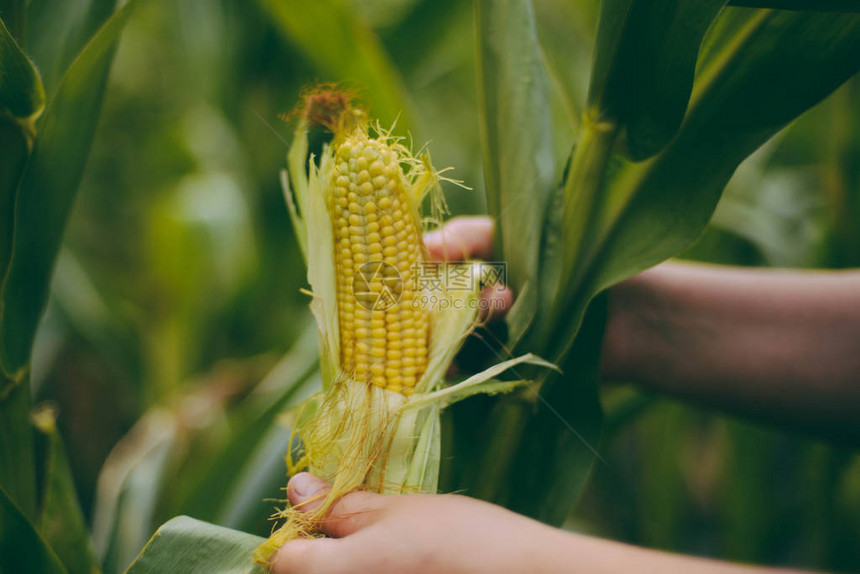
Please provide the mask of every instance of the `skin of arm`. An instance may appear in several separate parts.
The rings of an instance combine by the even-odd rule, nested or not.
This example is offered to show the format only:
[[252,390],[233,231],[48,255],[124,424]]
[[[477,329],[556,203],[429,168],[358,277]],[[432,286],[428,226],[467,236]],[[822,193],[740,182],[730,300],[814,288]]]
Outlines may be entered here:
[[[344,496],[334,505],[322,527],[329,538],[292,541],[283,546],[277,554],[273,570],[274,574],[349,574],[360,572],[383,574],[555,574],[562,573],[615,574],[635,572],[718,574],[750,574],[776,571],[664,553],[565,532],[488,503],[456,495],[382,495],[355,491]],[[302,472],[290,481],[287,491],[291,504],[310,511],[330,487],[323,480]]]
[[603,375],[608,378],[633,382],[645,388],[760,421],[823,436],[839,442],[860,445],[860,271],[810,271],[743,268],[669,262],[650,269],[610,290],[610,316],[603,348]]
[[[603,346],[602,369],[605,378],[638,384],[641,388],[673,395],[711,408],[852,445],[860,444],[860,271],[818,271],[759,269],[671,262],[658,265],[610,289],[610,314]],[[429,255],[437,259],[490,258],[492,250],[492,221],[485,217],[460,217],[425,237]],[[503,309],[510,306],[514,296],[507,291],[485,293],[486,297],[503,297]]]

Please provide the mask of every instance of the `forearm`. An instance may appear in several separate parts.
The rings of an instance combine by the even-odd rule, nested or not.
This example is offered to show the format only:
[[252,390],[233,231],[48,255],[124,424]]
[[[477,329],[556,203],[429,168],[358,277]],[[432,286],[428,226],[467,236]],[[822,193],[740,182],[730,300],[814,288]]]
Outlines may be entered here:
[[698,574],[758,574],[784,572],[788,571],[744,565],[686,556],[646,549],[612,541],[578,535],[564,534],[567,538],[563,552],[558,552],[553,556],[554,564],[550,564],[547,572],[562,572],[596,574],[619,574],[633,572],[658,572],[666,574],[694,572]]
[[683,397],[732,412],[842,438],[857,443],[860,438],[860,272],[809,272],[748,269],[668,263],[645,272],[613,288],[610,297],[611,312],[604,349],[604,372],[607,377],[636,382],[647,388]]
[[[626,574],[633,572],[720,574],[764,574],[772,570],[665,553],[562,531],[489,503],[457,495],[382,495],[358,491],[346,495],[333,504],[321,526],[322,532],[330,537],[288,542],[278,553],[273,572],[279,574],[310,571],[331,573],[374,572],[381,574],[480,574],[529,573],[540,574]],[[331,486],[308,473],[299,473],[290,482],[286,492],[291,504],[301,512],[313,512]]]

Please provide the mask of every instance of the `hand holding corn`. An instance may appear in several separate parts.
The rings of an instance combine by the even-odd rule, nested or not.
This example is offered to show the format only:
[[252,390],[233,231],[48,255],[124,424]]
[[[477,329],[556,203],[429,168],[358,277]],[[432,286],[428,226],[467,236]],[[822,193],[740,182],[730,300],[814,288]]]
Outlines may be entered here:
[[[431,248],[443,256],[456,257],[457,240],[443,231],[431,234],[428,248],[421,239],[427,225],[440,222],[446,209],[439,182],[447,179],[434,169],[427,152],[416,157],[392,134],[369,120],[366,110],[354,104],[351,95],[326,85],[306,93],[288,157],[289,172],[282,179],[287,205],[308,269],[310,306],[317,323],[320,342],[322,390],[294,412],[293,435],[287,458],[289,475],[307,469],[333,485],[312,512],[288,505],[273,516],[280,524],[256,551],[254,560],[268,565],[275,550],[289,540],[319,536],[320,523],[336,499],[354,490],[396,494],[436,491],[441,453],[441,409],[474,394],[508,392],[530,381],[497,379],[505,370],[526,363],[547,368],[557,368],[531,353],[512,358],[452,384],[446,379],[452,362],[463,341],[480,322],[478,280],[472,288],[454,292],[433,279],[435,271],[424,266]],[[319,159],[308,153],[308,130],[320,125],[331,131],[332,141],[323,145]],[[479,248],[488,253],[488,228],[482,220],[466,220],[453,224],[485,242]],[[510,303],[510,292],[496,290],[497,303]],[[478,269],[466,261],[465,275],[475,277]],[[423,218],[421,208],[429,202],[432,216]],[[442,292],[428,298],[428,288],[442,286]],[[463,249],[463,259],[477,249]],[[453,304],[432,305],[441,298]]]
[[[488,503],[457,495],[383,495],[366,492],[353,492],[339,499],[331,508],[321,527],[330,538],[290,541],[276,555],[273,574],[352,574],[360,572],[379,574],[543,574],[581,573],[626,574],[633,572],[716,574],[764,574],[764,569],[664,553],[562,531]],[[288,496],[293,504],[310,512],[330,488],[326,482],[304,472],[293,478],[288,487]]]

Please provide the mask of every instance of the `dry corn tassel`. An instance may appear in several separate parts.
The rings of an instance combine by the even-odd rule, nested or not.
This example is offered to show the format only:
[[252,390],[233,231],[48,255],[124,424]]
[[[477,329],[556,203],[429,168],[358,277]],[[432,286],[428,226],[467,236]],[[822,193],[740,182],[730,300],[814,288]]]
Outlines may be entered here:
[[[521,362],[553,367],[532,354],[506,361],[447,388],[443,379],[460,345],[477,321],[478,288],[454,293],[435,293],[436,299],[449,298],[448,306],[428,309],[422,296],[424,251],[419,206],[427,192],[439,193],[439,178],[426,155],[416,159],[396,138],[377,127],[371,134],[364,110],[354,107],[347,94],[326,87],[307,94],[288,157],[289,176],[282,179],[289,211],[308,267],[308,281],[312,290],[311,308],[319,329],[323,389],[300,408],[293,433],[300,441],[298,458],[287,457],[290,474],[306,469],[332,483],[332,490],[317,511],[306,513],[288,507],[275,516],[283,522],[256,552],[255,560],[266,565],[278,547],[294,538],[315,536],[317,526],[336,498],[357,488],[385,493],[435,492],[438,482],[440,439],[439,411],[446,405],[472,394],[506,392],[526,381],[497,381],[492,378]],[[335,134],[331,144],[324,146],[318,162],[307,158],[307,129],[311,123],[321,123]]]

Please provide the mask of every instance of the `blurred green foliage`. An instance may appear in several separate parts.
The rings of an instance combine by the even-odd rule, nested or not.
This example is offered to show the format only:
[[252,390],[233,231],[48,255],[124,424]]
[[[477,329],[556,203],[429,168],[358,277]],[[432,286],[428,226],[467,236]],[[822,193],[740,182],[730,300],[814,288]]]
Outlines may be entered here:
[[[449,167],[475,191],[446,188],[453,213],[484,213],[472,5],[458,0],[328,0],[323,3],[264,0],[155,0],[142,4],[125,29],[107,84],[101,118],[53,279],[50,304],[37,334],[31,379],[37,402],[52,401],[85,518],[94,532],[94,548],[106,572],[123,571],[159,524],[179,513],[259,535],[269,532],[266,518],[282,488],[287,431],[273,422],[314,385],[315,341],[302,335],[310,324],[303,267],[278,183],[291,129],[277,118],[294,107],[302,87],[321,80],[373,86],[364,93],[375,111],[389,124],[402,111],[396,133],[411,136],[416,148],[429,141],[435,164]],[[607,421],[597,466],[568,527],[659,548],[737,560],[841,570],[860,570],[860,457],[850,450],[724,418],[618,384],[602,389]],[[860,85],[856,77],[749,158],[733,177],[708,231],[685,257],[722,263],[800,267],[860,267]],[[583,111],[599,2],[534,1],[535,16],[549,74],[552,105],[544,117],[557,127],[552,145],[556,164],[568,157],[579,115]],[[108,2],[30,0],[27,43],[50,99],[69,63],[51,54],[74,55],[114,6]],[[327,21],[320,14],[330,3],[338,17]]]

